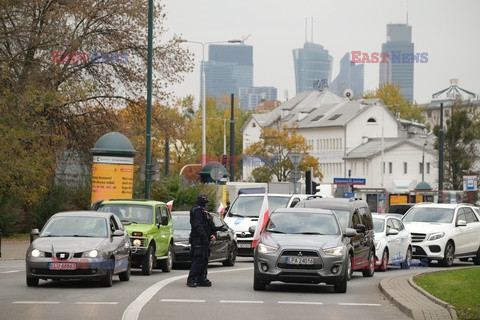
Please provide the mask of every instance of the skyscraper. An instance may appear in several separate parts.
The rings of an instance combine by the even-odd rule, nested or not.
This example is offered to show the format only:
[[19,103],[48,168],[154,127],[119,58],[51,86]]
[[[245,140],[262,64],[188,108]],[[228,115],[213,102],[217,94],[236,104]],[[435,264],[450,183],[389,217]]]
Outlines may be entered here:
[[387,42],[382,44],[382,53],[389,53],[388,62],[386,63],[380,63],[380,85],[386,82],[393,83],[400,83],[401,87],[401,93],[412,102],[414,97],[414,66],[415,60],[411,59],[405,59],[404,57],[414,56],[414,43],[412,43],[412,27],[407,24],[387,24]]
[[304,91],[327,86],[330,84],[333,59],[329,54],[328,50],[324,49],[321,45],[313,43],[305,42],[304,47],[293,50],[296,85],[296,95]]
[[355,98],[359,98],[363,94],[364,90],[364,64],[362,64],[351,62],[350,53],[351,52],[347,52],[340,61],[340,71],[336,78],[332,82],[330,86],[331,91],[341,97],[346,89],[352,89]]
[[267,101],[273,101],[277,100],[277,89],[274,87],[269,87],[263,86],[265,87],[259,87],[239,88],[238,94],[240,102],[241,109],[247,110],[256,109],[260,103]]
[[210,96],[218,98],[224,95],[238,94],[238,89],[242,87],[253,87],[253,46],[243,45],[209,45],[208,61],[205,61],[205,78],[206,84],[205,89],[207,97]]

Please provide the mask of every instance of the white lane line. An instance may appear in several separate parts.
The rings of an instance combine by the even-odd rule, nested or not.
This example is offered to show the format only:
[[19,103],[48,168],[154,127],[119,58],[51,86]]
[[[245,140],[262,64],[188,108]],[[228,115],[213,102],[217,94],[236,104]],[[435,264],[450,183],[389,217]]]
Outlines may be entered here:
[[204,303],[207,301],[205,300],[196,300],[180,299],[161,299],[162,302],[180,302],[197,303]]
[[14,301],[13,304],[60,304],[60,302],[58,301]]
[[117,302],[75,302],[75,304],[80,305],[115,305],[119,303]]
[[350,306],[382,306],[381,304],[377,304],[361,303],[337,303],[337,305]]
[[242,304],[262,304],[265,302],[261,301],[254,301],[236,300],[220,300],[220,303]]
[[6,274],[20,272],[23,270],[12,270],[10,271],[6,271],[0,272],[0,274]]
[[[187,273],[186,275],[178,276],[162,280],[154,284],[141,293],[127,308],[123,313],[122,320],[137,320],[142,309],[152,298],[157,292],[167,285],[177,280],[186,278],[188,277]],[[218,271],[208,272],[211,273],[234,272],[246,270],[253,270],[253,266],[248,268],[243,268],[233,269]]]
[[289,304],[306,305],[321,305],[324,303],[320,302],[312,302],[294,301],[278,301],[278,304]]

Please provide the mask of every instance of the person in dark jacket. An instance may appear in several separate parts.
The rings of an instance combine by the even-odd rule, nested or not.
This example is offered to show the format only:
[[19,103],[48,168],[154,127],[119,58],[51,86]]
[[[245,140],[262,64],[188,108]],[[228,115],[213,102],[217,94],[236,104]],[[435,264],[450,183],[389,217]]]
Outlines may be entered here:
[[206,206],[209,201],[205,195],[199,195],[195,204],[190,212],[190,219],[191,229],[190,238],[192,262],[189,274],[187,280],[187,286],[192,287],[200,286],[209,287],[213,284],[207,278],[208,259],[210,252],[210,241],[215,241],[216,239],[215,235],[217,231],[213,223],[212,218],[206,209]]

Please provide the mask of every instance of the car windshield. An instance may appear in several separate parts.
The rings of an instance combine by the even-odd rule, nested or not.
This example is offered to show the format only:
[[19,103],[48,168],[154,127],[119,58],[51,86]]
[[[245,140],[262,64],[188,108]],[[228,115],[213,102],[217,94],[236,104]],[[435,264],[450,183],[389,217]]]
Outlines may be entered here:
[[70,216],[68,217],[55,217],[49,220],[41,232],[40,237],[95,237],[106,238],[108,234],[107,227],[107,222],[105,218],[95,217],[84,217]]
[[348,227],[349,219],[349,215],[350,215],[349,211],[343,210],[331,209],[336,215],[342,230],[344,230]]
[[126,224],[130,223],[145,224],[153,224],[153,211],[151,206],[130,204],[102,204],[98,209],[98,211],[107,212],[113,213],[121,219],[122,223]]
[[189,215],[176,215],[172,214],[172,218],[173,226],[174,230],[191,230],[190,219]]
[[427,222],[446,223],[450,223],[453,221],[454,211],[453,209],[446,208],[424,207],[412,207],[404,216],[402,219],[405,222]]
[[[238,197],[235,201],[229,211],[229,216],[252,217],[257,217],[259,216],[264,197],[263,195],[256,196]],[[268,200],[268,208],[271,213],[277,208],[286,207],[289,201],[290,197],[286,196],[267,196]]]
[[296,234],[330,235],[335,235],[339,234],[339,230],[337,222],[334,216],[330,214],[326,214],[307,212],[290,212],[286,213],[280,212],[276,212],[271,215],[266,227],[266,231],[275,233]]
[[385,221],[384,219],[374,218],[373,217],[374,231],[376,233],[382,233],[384,230]]

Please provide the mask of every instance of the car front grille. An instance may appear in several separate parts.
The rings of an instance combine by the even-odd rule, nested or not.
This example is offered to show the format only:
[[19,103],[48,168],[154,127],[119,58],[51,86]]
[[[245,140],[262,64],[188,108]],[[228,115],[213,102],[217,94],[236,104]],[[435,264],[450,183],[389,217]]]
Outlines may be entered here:
[[55,255],[56,258],[62,260],[66,260],[68,259],[70,254],[67,252],[56,252]]
[[65,270],[50,270],[46,268],[32,268],[30,269],[32,273],[32,274],[36,275],[57,276],[70,276],[93,275],[97,273],[97,269],[87,269]]
[[148,239],[147,238],[139,237],[130,237],[130,241],[133,248],[133,241],[137,239],[141,240],[141,244],[140,247],[142,248],[146,248],[148,243]]
[[317,270],[322,269],[322,265],[321,264],[307,265],[292,265],[283,263],[279,263],[277,264],[278,268],[285,269],[296,270],[300,269],[307,270]]
[[283,252],[282,251],[282,256],[296,256],[313,257],[318,257],[318,253],[314,251],[295,250],[287,250]]
[[420,233],[411,233],[412,241],[413,242],[421,242],[425,240],[426,236],[426,234]]

